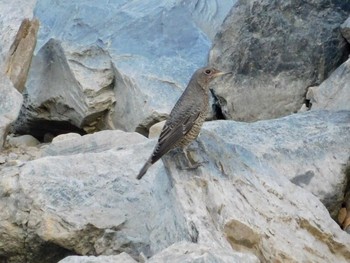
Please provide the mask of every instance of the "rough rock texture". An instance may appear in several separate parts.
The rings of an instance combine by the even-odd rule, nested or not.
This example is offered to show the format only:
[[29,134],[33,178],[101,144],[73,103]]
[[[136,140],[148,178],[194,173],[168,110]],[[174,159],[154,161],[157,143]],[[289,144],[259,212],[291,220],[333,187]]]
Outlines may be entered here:
[[0,70],[3,71],[4,63],[10,49],[10,47],[15,39],[15,37],[23,19],[25,18],[32,19],[33,15],[33,10],[37,0],[11,0],[10,2],[6,1],[0,1],[0,11],[1,9],[0,18],[0,36],[1,34],[0,43]]
[[53,37],[60,41],[64,49],[68,47],[84,47],[97,46],[110,54],[116,69],[114,76],[115,107],[110,112],[108,123],[112,122],[114,127],[128,131],[138,131],[146,135],[149,127],[159,121],[164,120],[185,87],[191,75],[197,68],[206,64],[207,56],[211,43],[206,33],[212,37],[235,1],[234,0],[208,1],[151,0],[147,1],[64,1],[39,1],[35,10],[35,15],[41,20],[41,29],[39,33],[38,49],[43,46]]
[[35,19],[31,21],[28,19],[24,19],[19,29],[15,39],[9,51],[8,57],[6,63],[6,67],[5,71],[17,90],[22,93],[25,87],[25,83],[27,79],[27,76],[32,59],[36,43],[38,28],[39,30],[39,21]]
[[60,261],[58,262],[61,263],[136,263],[136,261],[127,254],[125,253],[121,253],[121,254],[114,256],[100,256],[96,257],[92,256],[71,256],[67,257]]
[[324,0],[316,0],[311,2],[284,0],[245,1],[241,0],[234,7],[226,19],[220,31],[216,36],[210,55],[210,62],[221,68],[233,71],[232,79],[214,87],[218,103],[225,118],[230,119],[249,121],[278,117],[290,114],[299,110],[305,99],[307,87],[320,84],[338,66],[347,59],[348,51],[348,44],[341,34],[340,26],[350,14],[350,1]]
[[[46,154],[37,160],[1,166],[0,191],[0,256],[11,262],[56,262],[67,254],[98,255],[114,255],[125,252],[138,260],[140,253],[156,263],[175,255],[169,262],[193,262],[192,259],[207,262],[262,262],[347,262],[350,255],[350,236],[341,230],[316,195],[327,203],[326,193],[336,204],[342,183],[346,180],[345,169],[350,153],[350,112],[311,111],[276,120],[248,124],[229,121],[218,121],[206,123],[199,138],[199,142],[194,144],[197,153],[193,155],[194,159],[206,161],[201,168],[191,171],[177,169],[177,161],[183,161],[181,154],[170,153],[152,167],[141,182],[135,179],[137,172],[154,147],[155,140],[149,140],[137,134],[109,131],[58,141],[41,150],[55,149],[50,156]],[[108,149],[105,143],[107,137],[112,143]],[[197,244],[187,245],[181,240]],[[316,185],[325,192],[317,191]],[[187,248],[188,256],[182,255]],[[121,138],[116,143],[113,138]],[[290,242],[295,249],[290,249]]]
[[21,107],[22,101],[22,96],[13,86],[11,82],[8,77],[0,73],[0,151],[3,146],[10,127],[11,123],[15,121],[17,117]]
[[[59,41],[52,39],[42,47],[38,53],[33,59],[26,86],[25,99],[19,118],[15,124],[14,131],[23,134],[29,133],[40,139],[44,137],[45,133],[49,132],[55,135],[69,131],[91,132],[99,126],[99,121],[104,122],[107,109],[110,109],[115,101],[113,93],[114,77],[114,70],[109,54],[97,47],[91,47],[87,49],[82,48],[74,51],[66,55]],[[103,127],[109,126],[107,125],[100,125]]]
[[310,87],[307,93],[307,98],[311,105],[312,110],[324,109],[331,110],[350,110],[350,59],[349,59],[340,66],[319,86],[314,87]]
[[234,253],[230,251],[223,249],[214,249],[211,247],[205,245],[201,245],[187,242],[181,242],[173,245],[162,251],[148,260],[147,263],[160,263],[164,262],[181,263],[190,263],[194,262],[209,263],[237,263],[241,262],[254,263],[260,262],[256,256],[238,252]]
[[346,40],[347,40],[349,44],[350,42],[350,16],[341,26],[341,32],[344,38],[346,38]]

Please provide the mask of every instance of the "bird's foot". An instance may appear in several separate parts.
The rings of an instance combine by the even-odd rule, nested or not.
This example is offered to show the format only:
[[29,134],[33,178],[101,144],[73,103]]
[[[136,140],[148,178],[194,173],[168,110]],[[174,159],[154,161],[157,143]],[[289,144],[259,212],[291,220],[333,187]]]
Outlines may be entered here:
[[207,162],[204,161],[202,162],[189,163],[188,165],[180,167],[181,170],[193,170],[199,168],[200,166],[204,166],[202,165]]
[[[199,162],[195,160],[194,159],[191,155],[189,151],[184,150],[182,156],[186,157],[184,158],[178,158],[178,164],[180,165],[177,165],[178,169],[183,170],[193,170],[198,168],[201,166],[203,166],[203,164],[209,162],[207,161],[203,161]],[[186,159],[186,163],[185,165],[185,161]]]

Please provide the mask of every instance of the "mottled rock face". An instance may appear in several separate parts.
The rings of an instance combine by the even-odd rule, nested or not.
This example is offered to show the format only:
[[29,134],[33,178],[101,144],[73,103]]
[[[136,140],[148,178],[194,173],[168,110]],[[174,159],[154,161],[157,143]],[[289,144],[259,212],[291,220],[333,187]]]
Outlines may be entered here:
[[290,114],[299,110],[304,101],[307,88],[312,85],[319,84],[338,66],[348,57],[348,46],[340,31],[340,26],[350,14],[350,4],[346,1],[328,1],[320,0],[308,2],[277,0],[279,1],[262,0],[264,1],[238,1],[227,17],[220,31],[216,36],[210,54],[210,62],[221,68],[235,72],[231,80],[215,87],[215,93],[225,118],[230,119],[249,121],[278,117]]
[[[347,262],[350,249],[350,236],[341,230],[324,206],[340,206],[340,199],[346,179],[345,169],[350,153],[350,112],[313,111],[302,114],[298,114],[277,120],[263,121],[250,124],[231,121],[218,121],[205,123],[198,142],[192,145],[192,158],[205,163],[196,170],[179,170],[176,163],[183,161],[182,156],[171,152],[160,162],[151,167],[142,181],[136,180],[136,175],[156,143],[138,134],[119,131],[106,131],[84,136],[71,135],[55,139],[52,144],[43,146],[36,160],[18,163],[6,161],[1,167],[0,188],[0,254],[11,262],[21,262],[26,257],[29,262],[50,262],[52,254],[56,260],[70,254],[115,255],[125,251],[135,259],[150,257],[150,262],[192,262],[197,259],[206,262],[268,262],[280,260],[322,262]],[[301,253],[296,253],[288,247],[291,242]],[[75,262],[76,257],[69,257],[65,262]],[[104,258],[90,258],[99,263]]]

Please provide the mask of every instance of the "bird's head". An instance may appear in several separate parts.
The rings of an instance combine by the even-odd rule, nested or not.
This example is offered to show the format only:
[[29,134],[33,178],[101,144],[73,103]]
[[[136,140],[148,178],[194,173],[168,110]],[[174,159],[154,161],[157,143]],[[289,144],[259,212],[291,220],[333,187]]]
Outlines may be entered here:
[[223,72],[216,69],[212,67],[205,67],[199,69],[195,72],[194,76],[196,79],[198,84],[202,87],[204,87],[208,86],[209,82],[215,78],[223,75],[230,74],[232,73],[230,72]]

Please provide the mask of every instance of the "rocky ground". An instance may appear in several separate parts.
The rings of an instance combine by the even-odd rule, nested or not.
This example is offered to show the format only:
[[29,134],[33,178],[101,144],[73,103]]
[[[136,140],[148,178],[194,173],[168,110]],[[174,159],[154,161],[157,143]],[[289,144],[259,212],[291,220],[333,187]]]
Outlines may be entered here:
[[[6,37],[0,39],[0,145],[0,263],[43,262],[211,262],[348,262],[350,258],[350,89],[350,3],[343,1],[316,0],[311,3],[278,0],[248,1],[181,1],[90,1],[16,0],[9,3],[0,3],[0,33]],[[143,180],[136,180],[137,173],[152,151],[162,123],[185,87],[194,70],[207,64],[232,72],[232,77],[225,77],[212,84],[211,109],[199,137],[190,147],[192,159],[204,163],[197,170],[182,170],[177,167],[185,157],[172,151],[150,168]]]

